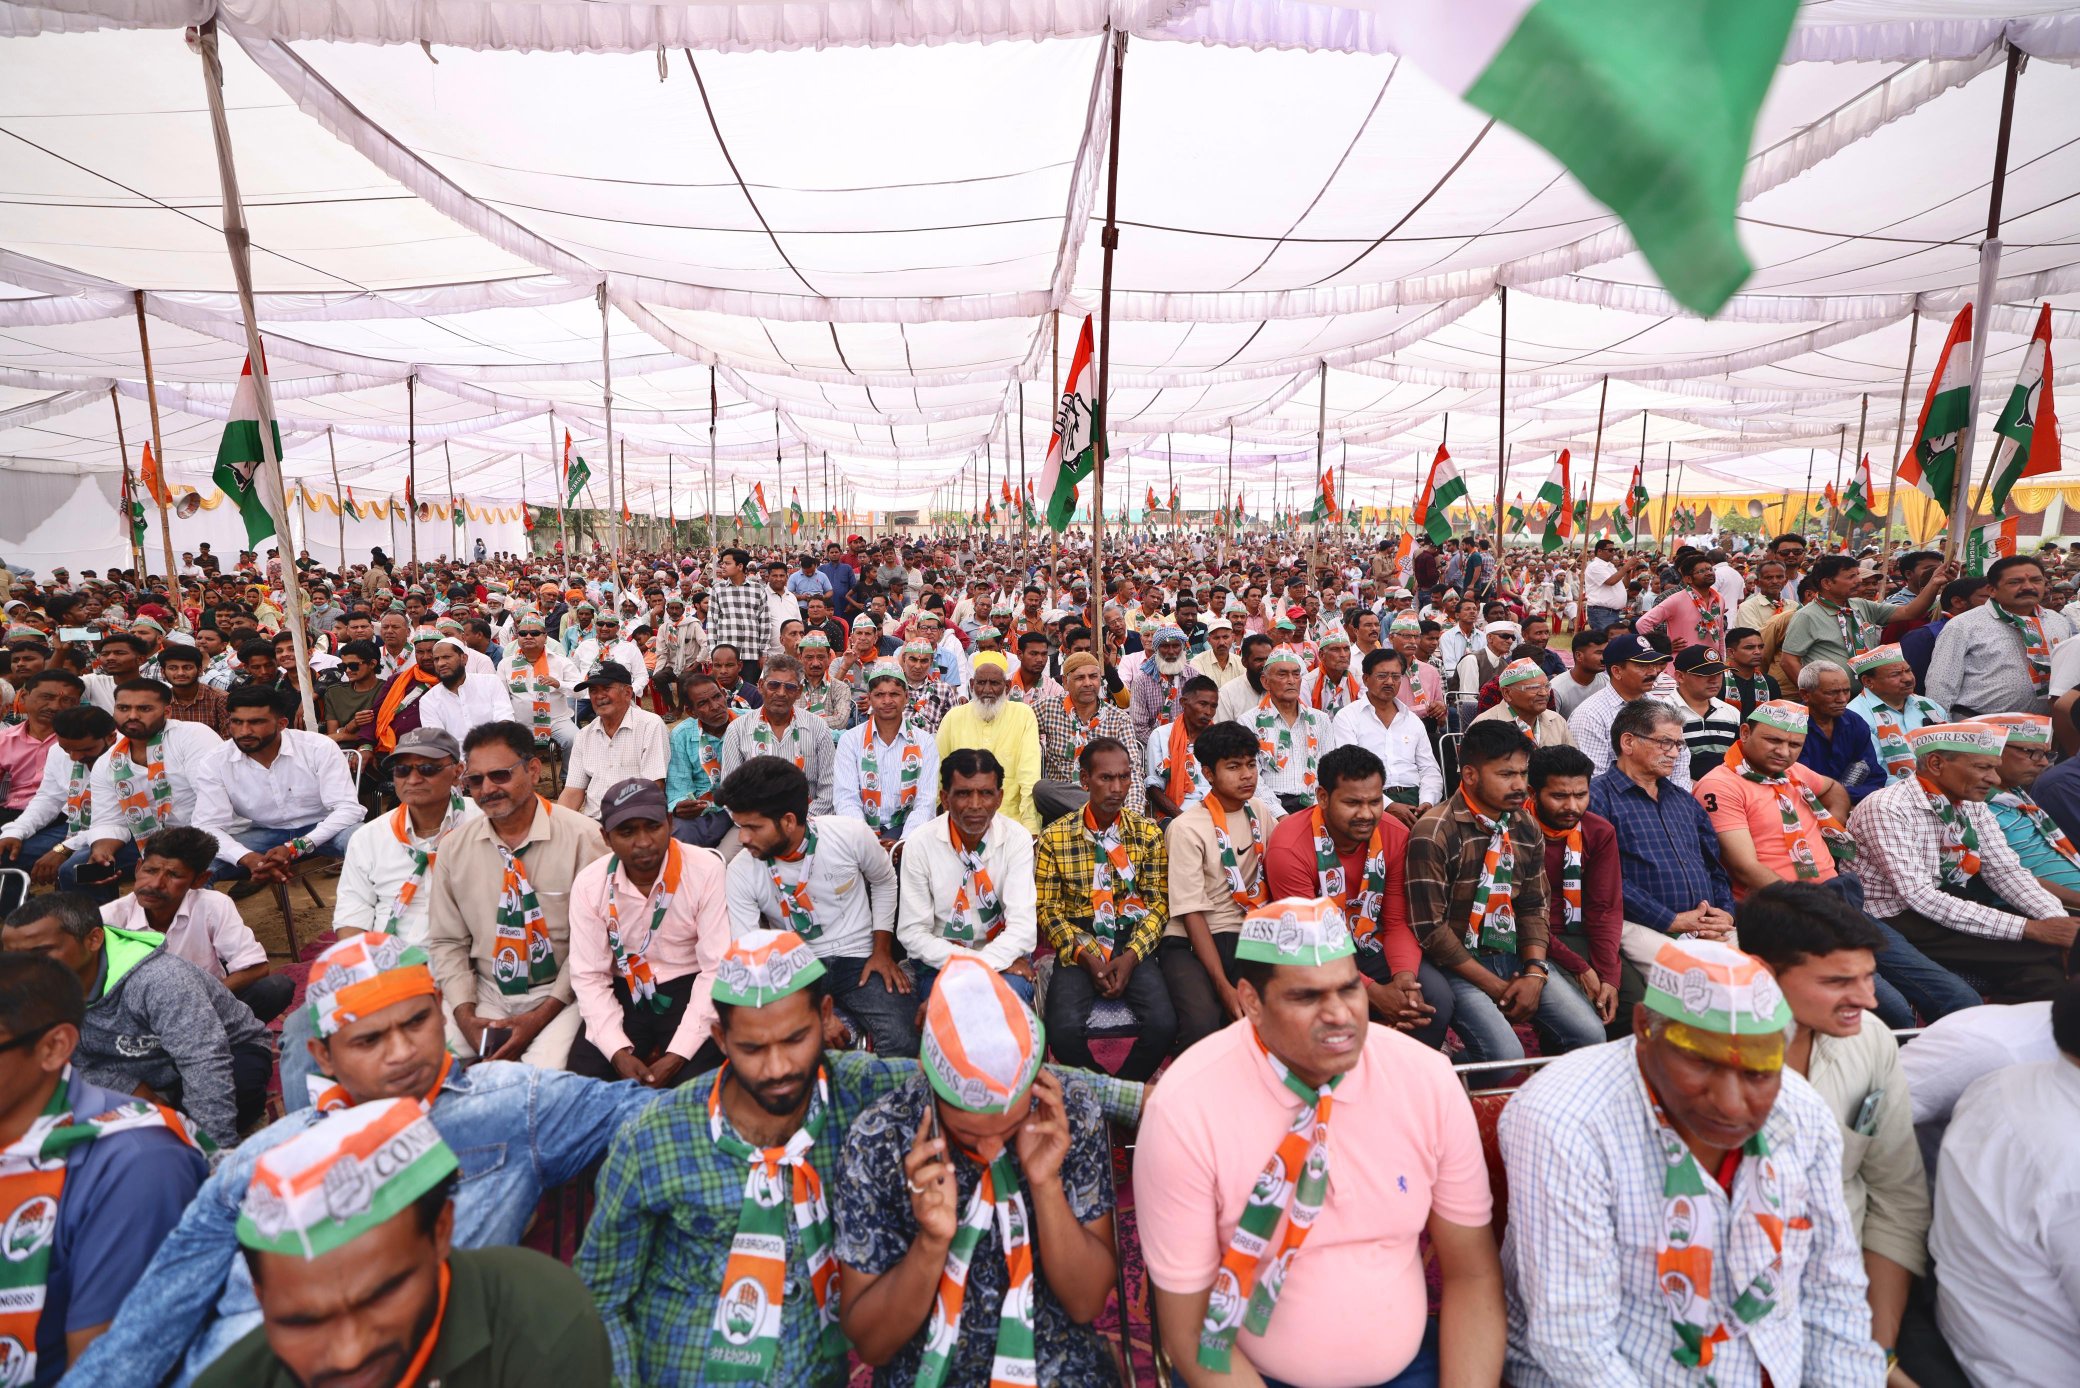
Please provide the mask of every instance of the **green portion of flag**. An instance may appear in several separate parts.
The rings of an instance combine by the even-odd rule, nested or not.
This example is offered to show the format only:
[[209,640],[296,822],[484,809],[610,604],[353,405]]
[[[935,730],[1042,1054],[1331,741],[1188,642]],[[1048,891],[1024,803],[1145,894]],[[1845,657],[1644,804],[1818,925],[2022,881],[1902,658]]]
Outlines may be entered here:
[[1426,532],[1435,543],[1441,544],[1452,537],[1453,531],[1447,512],[1450,506],[1467,498],[1467,488],[1462,480],[1454,469],[1448,475],[1438,480],[1426,506],[1423,524]]
[[141,502],[131,501],[130,506],[132,539],[135,546],[142,548],[146,542],[147,532],[147,523],[145,509]]
[[[214,484],[236,502],[245,525],[249,547],[277,534],[275,520],[261,499],[258,475],[263,462],[262,444],[258,421],[254,419],[232,419],[227,423],[213,469]],[[279,430],[277,425],[271,431],[276,460],[283,456]]]
[[766,520],[759,508],[754,497],[748,495],[739,510],[744,522],[759,530],[766,528]]
[[566,506],[575,506],[582,490],[589,480],[590,474],[589,466],[581,456],[574,458],[568,470]]

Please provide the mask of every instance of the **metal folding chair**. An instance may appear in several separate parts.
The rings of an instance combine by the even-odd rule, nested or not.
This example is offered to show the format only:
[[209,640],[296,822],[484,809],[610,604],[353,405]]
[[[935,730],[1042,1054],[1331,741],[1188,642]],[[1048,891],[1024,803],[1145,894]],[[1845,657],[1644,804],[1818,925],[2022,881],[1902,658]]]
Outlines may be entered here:
[[32,884],[30,874],[22,869],[0,869],[0,916],[10,913],[27,900]]

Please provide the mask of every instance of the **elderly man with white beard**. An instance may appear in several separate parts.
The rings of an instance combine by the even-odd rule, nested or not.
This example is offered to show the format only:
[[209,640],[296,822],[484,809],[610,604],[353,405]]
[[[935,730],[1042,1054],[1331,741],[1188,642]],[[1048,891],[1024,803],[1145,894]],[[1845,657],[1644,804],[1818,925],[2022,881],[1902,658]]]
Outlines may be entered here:
[[1136,738],[1143,744],[1155,728],[1175,721],[1178,716],[1184,684],[1197,673],[1189,665],[1186,640],[1181,628],[1167,624],[1153,634],[1152,646],[1153,654],[1134,671],[1129,684],[1131,714]]
[[1000,652],[981,652],[974,657],[969,686],[970,699],[948,711],[938,728],[937,745],[940,760],[961,747],[992,751],[1004,769],[1003,802],[999,812],[1037,834],[1041,826],[1031,792],[1040,775],[1041,759],[1037,720],[1030,706],[1009,698],[1009,660]]

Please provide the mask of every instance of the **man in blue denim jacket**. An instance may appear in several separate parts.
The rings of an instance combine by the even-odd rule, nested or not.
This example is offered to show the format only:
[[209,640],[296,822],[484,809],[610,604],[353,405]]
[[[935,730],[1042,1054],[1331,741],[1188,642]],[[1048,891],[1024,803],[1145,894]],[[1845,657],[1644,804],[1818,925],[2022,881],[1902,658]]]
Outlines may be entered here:
[[314,1056],[337,1083],[309,1109],[293,1113],[251,1136],[221,1162],[159,1249],[112,1324],[62,1380],[71,1385],[153,1384],[179,1368],[175,1381],[184,1385],[227,1348],[261,1323],[259,1310],[235,1234],[241,1201],[260,1154],[295,1137],[332,1109],[381,1099],[418,1096],[459,1161],[461,1177],[454,1199],[454,1244],[462,1249],[517,1243],[545,1190],[574,1178],[601,1157],[623,1122],[656,1100],[656,1092],[626,1082],[610,1084],[515,1063],[482,1062],[464,1069],[446,1052],[439,998],[423,953],[387,935],[359,935],[337,943],[315,961],[310,982]]

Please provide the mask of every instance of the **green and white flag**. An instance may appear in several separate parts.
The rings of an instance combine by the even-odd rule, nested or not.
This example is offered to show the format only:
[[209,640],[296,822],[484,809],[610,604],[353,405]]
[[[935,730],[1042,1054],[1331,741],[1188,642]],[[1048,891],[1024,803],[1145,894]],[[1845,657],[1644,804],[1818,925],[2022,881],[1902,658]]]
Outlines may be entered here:
[[1912,445],[1901,462],[1897,475],[1937,502],[1947,515],[1951,510],[1962,436],[1970,416],[1971,346],[1973,306],[1967,302],[1953,322],[1937,362],[1917,423]]
[[744,521],[756,529],[764,529],[768,526],[769,514],[763,495],[762,482],[754,485],[752,493],[747,496],[741,508]]
[[1965,576],[1982,577],[1994,561],[2016,554],[2019,534],[2019,517],[2007,517],[1975,528],[1968,532],[1962,554],[1962,571]]
[[589,481],[590,473],[588,464],[581,456],[577,456],[570,463],[567,473],[567,495],[566,506],[576,507],[580,493]]
[[1466,500],[1467,490],[1454,465],[1446,448],[1440,444],[1422,493],[1417,502],[1413,515],[1414,522],[1423,529],[1435,543],[1440,544],[1452,537],[1452,528],[1447,512],[1450,505]]
[[2012,489],[2022,478],[2059,473],[2062,465],[2062,447],[2052,394],[2051,328],[2050,307],[2045,302],[2010,396],[1994,427],[1995,447],[1992,460],[1991,513],[2000,514]]
[[1508,533],[1514,535],[1524,531],[1526,518],[1520,491],[1514,495],[1507,508]]
[[[217,487],[236,502],[245,524],[249,547],[278,533],[277,519],[265,504],[261,475],[264,459],[257,388],[252,375],[251,357],[246,358],[214,466],[213,479]],[[277,466],[277,482],[282,449],[278,424],[270,421],[270,433]]]
[[1546,508],[1541,544],[1542,553],[1551,553],[1561,548],[1575,531],[1574,517],[1568,499],[1571,490],[1569,450],[1563,449],[1558,456],[1552,473],[1537,493],[1536,501]]
[[1619,216],[1659,279],[1678,302],[1704,318],[1716,312],[1753,269],[1736,235],[1735,217],[1758,112],[1784,53],[1798,0],[1398,0],[1391,6],[1367,7],[1393,50],[1407,56],[1440,84],[1545,148],[1592,194]]
[[1874,496],[1869,457],[1867,453],[1858,462],[1852,473],[1850,481],[1841,499],[1843,513],[1851,524],[1867,523],[1875,517],[1870,505]]
[[1077,507],[1079,484],[1093,473],[1100,448],[1103,425],[1096,394],[1093,325],[1088,314],[1078,336],[1041,476],[1041,490],[1047,494],[1046,517],[1048,526],[1059,533],[1067,528]]

